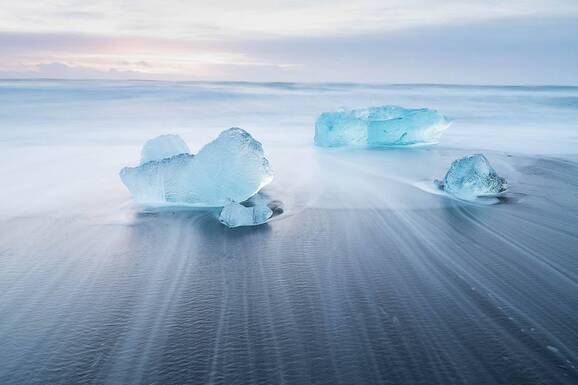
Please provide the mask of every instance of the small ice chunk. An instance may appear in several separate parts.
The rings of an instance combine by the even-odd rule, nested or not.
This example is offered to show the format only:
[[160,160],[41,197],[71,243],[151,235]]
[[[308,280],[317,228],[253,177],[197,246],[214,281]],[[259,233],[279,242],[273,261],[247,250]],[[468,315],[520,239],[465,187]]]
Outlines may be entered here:
[[342,110],[335,112],[325,112],[320,115],[316,122],[315,144],[324,147],[353,146],[405,146],[438,143],[443,132],[449,127],[451,122],[444,116],[437,111],[425,108],[417,109],[410,109],[390,105],[347,110]]
[[547,349],[554,353],[559,354],[559,349],[558,349],[555,347],[550,345],[546,345]]
[[191,152],[187,145],[180,136],[168,134],[166,135],[162,135],[147,141],[144,145],[141,152],[141,165],[151,161],[159,161],[180,154],[190,154]]
[[243,226],[251,226],[263,224],[272,216],[273,212],[267,205],[258,205],[247,207],[235,202],[231,201],[223,207],[219,217],[219,221],[226,226],[231,228]]
[[453,162],[450,167],[443,181],[436,181],[437,186],[447,192],[461,199],[470,200],[474,200],[479,197],[494,197],[506,191],[508,187],[506,180],[502,177],[498,176],[496,172],[483,154],[476,154],[466,156]]
[[120,177],[137,202],[149,204],[169,203],[190,205],[200,207],[222,207],[230,200],[242,202],[254,195],[272,180],[273,174],[268,161],[265,157],[261,143],[257,141],[247,132],[239,128],[232,128],[222,132],[217,138],[203,147],[196,156],[184,153],[160,160],[149,161],[137,167],[126,167],[121,170]]

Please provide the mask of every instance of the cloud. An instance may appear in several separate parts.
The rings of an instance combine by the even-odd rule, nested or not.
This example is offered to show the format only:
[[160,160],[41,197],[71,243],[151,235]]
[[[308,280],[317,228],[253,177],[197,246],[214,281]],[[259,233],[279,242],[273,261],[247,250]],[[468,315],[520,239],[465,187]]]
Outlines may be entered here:
[[[227,79],[250,74],[254,77],[261,73],[272,77],[275,71],[283,72],[295,66],[290,62],[267,62],[236,49],[237,41],[213,40],[166,39],[153,37],[114,36],[56,33],[43,34],[35,33],[11,33],[0,33],[0,70],[5,74],[9,72],[40,74],[48,62],[60,65],[46,68],[51,70],[51,75],[58,77],[86,76],[99,77],[103,74],[116,77],[123,74],[154,79]],[[87,69],[98,72],[93,73]]]
[[101,71],[87,67],[77,66],[72,66],[62,63],[55,62],[51,63],[37,64],[37,72],[39,76],[50,78],[105,78],[110,77],[119,78],[117,77],[126,78],[142,78],[143,74],[136,71],[123,71],[112,68],[107,71]]
[[344,35],[237,37],[213,39],[199,38],[171,38],[138,36],[66,33],[46,33],[0,32],[0,77],[14,77],[119,78],[178,80],[315,81],[344,81],[382,83],[572,84],[576,84],[575,70],[578,66],[578,17],[555,18],[517,17],[481,21],[423,26],[391,31],[376,31]]
[[0,24],[4,31],[25,32],[70,32],[90,34],[108,34],[188,39],[269,38],[305,36],[313,37],[372,33],[419,27],[485,21],[507,18],[550,18],[578,16],[578,3],[574,0],[440,0],[433,2],[429,0],[322,0],[314,1],[300,0],[282,1],[254,0],[237,1],[227,0],[213,0],[209,2],[172,0],[99,0],[90,2],[77,0],[4,0],[0,9]]
[[0,71],[0,77],[5,78],[22,78],[20,79],[33,78],[60,79],[148,79],[147,75],[141,72],[135,71],[125,71],[112,68],[106,71],[103,71],[92,68],[80,66],[73,66],[58,62],[42,63],[36,65],[32,70],[22,71]]
[[143,70],[125,70],[114,67],[100,69],[79,65],[71,65],[61,62],[38,63],[25,70],[0,70],[0,79],[97,79],[120,80],[211,80],[256,80],[282,78],[284,72],[293,70],[294,66],[288,65],[277,65],[265,63],[233,64],[214,64],[202,74],[161,72],[157,73],[146,72],[152,65],[146,62],[118,62],[119,67],[139,67]]

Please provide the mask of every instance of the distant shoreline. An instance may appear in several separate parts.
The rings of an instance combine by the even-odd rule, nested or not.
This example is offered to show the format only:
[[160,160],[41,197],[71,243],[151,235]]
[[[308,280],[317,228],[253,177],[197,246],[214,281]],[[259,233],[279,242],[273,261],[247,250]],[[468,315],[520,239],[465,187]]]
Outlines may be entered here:
[[258,82],[252,81],[220,80],[174,80],[152,79],[132,79],[92,78],[0,78],[1,82],[28,82],[37,81],[60,82],[132,82],[137,83],[141,82],[160,83],[180,83],[201,84],[252,85],[282,86],[301,85],[350,86],[374,87],[376,88],[387,87],[429,87],[434,88],[438,87],[447,88],[476,88],[499,89],[546,89],[550,90],[555,89],[574,89],[578,88],[578,84],[574,85],[560,84],[500,84],[452,83],[394,83],[378,82],[374,83],[360,82],[336,82],[328,81],[312,82],[306,81],[300,82],[278,81],[262,81]]

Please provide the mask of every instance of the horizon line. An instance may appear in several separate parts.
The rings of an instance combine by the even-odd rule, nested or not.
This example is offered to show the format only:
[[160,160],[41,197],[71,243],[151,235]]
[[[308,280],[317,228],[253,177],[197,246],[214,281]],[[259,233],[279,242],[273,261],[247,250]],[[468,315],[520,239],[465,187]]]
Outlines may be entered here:
[[285,85],[298,84],[321,85],[355,85],[378,86],[423,86],[468,87],[520,87],[543,88],[547,87],[570,88],[578,88],[578,84],[554,84],[550,83],[518,84],[513,83],[507,84],[487,83],[489,84],[473,83],[445,83],[427,82],[423,83],[385,82],[374,82],[376,83],[350,81],[346,82],[334,81],[255,81],[233,80],[187,80],[165,79],[125,79],[103,78],[52,78],[48,77],[28,78],[4,78],[0,77],[0,81],[62,81],[69,82],[78,81],[97,82],[101,81],[116,82],[151,82],[174,83],[214,83],[237,84],[265,84],[270,85],[274,84]]

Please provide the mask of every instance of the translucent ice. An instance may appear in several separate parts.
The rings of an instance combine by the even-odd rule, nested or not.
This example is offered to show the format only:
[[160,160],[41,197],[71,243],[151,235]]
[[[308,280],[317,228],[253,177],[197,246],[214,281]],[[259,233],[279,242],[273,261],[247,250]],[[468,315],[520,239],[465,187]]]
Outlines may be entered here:
[[396,106],[380,106],[357,109],[321,113],[316,122],[315,144],[324,147],[353,146],[405,146],[423,144],[432,144],[438,142],[442,134],[450,124],[449,120],[437,111],[425,108],[417,109],[408,109]]
[[191,152],[189,148],[182,138],[177,135],[161,135],[146,142],[141,151],[141,165],[151,161],[159,161],[180,154],[190,154]]
[[[195,156],[185,153],[171,156],[160,160],[156,159],[133,168],[127,166],[121,170],[120,177],[137,202],[150,204],[167,203],[184,204],[202,207],[222,207],[230,200],[241,202],[251,197],[272,180],[273,176],[269,163],[264,155],[261,143],[252,138],[250,134],[239,128],[232,128],[222,132],[216,139],[206,145]],[[159,141],[153,140],[147,154],[154,154],[153,158],[168,148],[164,154],[170,154],[174,148],[184,148],[180,146],[165,146],[167,142],[163,139]],[[154,143],[160,143],[163,151],[156,151]]]
[[265,205],[258,205],[247,207],[235,202],[231,201],[224,206],[220,214],[219,219],[220,222],[230,228],[242,226],[252,226],[262,224],[264,223],[272,216],[273,212],[270,208]]
[[507,190],[508,186],[506,180],[498,175],[487,159],[483,154],[475,154],[464,157],[453,162],[450,167],[443,181],[436,181],[439,187],[448,193],[453,195],[461,199],[473,200],[479,197],[489,197],[496,196]]

